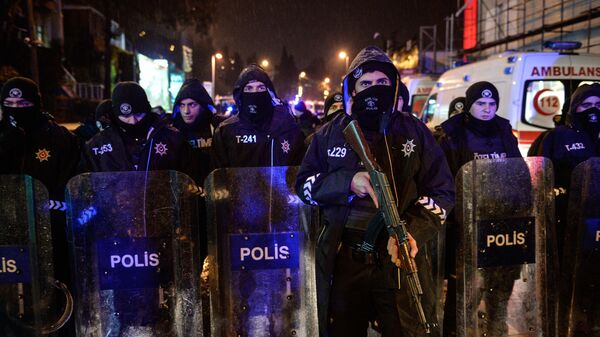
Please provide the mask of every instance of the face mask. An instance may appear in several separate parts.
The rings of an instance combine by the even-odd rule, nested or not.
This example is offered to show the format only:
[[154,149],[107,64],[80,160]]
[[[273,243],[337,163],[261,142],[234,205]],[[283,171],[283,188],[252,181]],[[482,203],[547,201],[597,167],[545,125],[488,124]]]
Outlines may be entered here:
[[375,85],[360,92],[354,96],[351,111],[354,118],[358,121],[361,128],[372,131],[378,131],[382,132],[386,127],[391,116],[394,92],[392,86]]
[[573,121],[573,125],[578,129],[585,132],[589,135],[594,139],[598,138],[600,131],[600,110],[594,107],[593,107],[581,112],[572,114],[571,117]]
[[267,91],[263,92],[253,93],[242,93],[242,107],[240,113],[240,117],[245,118],[249,120],[254,123],[261,123],[265,122],[270,121],[273,113],[273,106],[271,102],[271,97]]
[[39,122],[41,114],[38,108],[34,106],[30,107],[16,108],[3,106],[2,109],[5,114],[12,116],[17,124],[17,126],[25,130],[29,130],[34,128]]
[[465,126],[476,134],[480,136],[488,137],[496,135],[497,131],[497,127],[495,126],[495,122],[493,118],[489,120],[481,120],[475,117],[468,111],[465,118]]
[[121,128],[125,131],[125,133],[133,138],[138,139],[145,139],[150,128],[152,123],[152,119],[148,116],[151,114],[147,114],[135,124],[129,124],[124,122],[117,118],[116,122],[119,126]]

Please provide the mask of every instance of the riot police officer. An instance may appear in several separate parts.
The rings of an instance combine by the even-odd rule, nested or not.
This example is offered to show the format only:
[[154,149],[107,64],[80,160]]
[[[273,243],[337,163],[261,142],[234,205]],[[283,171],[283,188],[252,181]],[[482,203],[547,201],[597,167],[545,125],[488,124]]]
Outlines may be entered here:
[[85,144],[83,151],[83,170],[95,172],[111,171],[164,170],[171,169],[189,173],[193,169],[191,162],[191,148],[179,131],[168,125],[169,121],[151,113],[151,108],[143,88],[134,82],[121,82],[115,88],[112,94],[112,102],[113,126],[105,129],[96,135]]
[[238,115],[225,120],[215,131],[213,142],[211,158],[213,168],[234,167],[257,167],[298,165],[304,152],[304,136],[289,111],[289,107],[277,97],[272,83],[266,72],[257,65],[250,65],[241,72],[235,84],[233,92],[234,98],[239,109]]
[[[442,132],[439,139],[440,144],[445,154],[453,176],[456,176],[462,166],[473,159],[495,159],[515,157],[521,157],[517,140],[512,133],[512,128],[509,121],[496,114],[500,98],[497,88],[490,82],[476,82],[467,89],[464,101],[464,113],[458,113],[451,117],[441,125]],[[446,276],[448,280],[448,288],[444,314],[444,336],[456,336],[456,249],[459,238],[457,229],[458,223],[452,212],[446,227]],[[506,304],[512,289],[515,270],[507,270],[507,274],[496,277],[508,277],[508,280],[501,281],[490,300],[486,294],[486,303],[496,302],[488,306],[488,312],[498,307],[497,316],[502,316],[506,311]],[[505,326],[496,327],[490,326],[490,330],[503,330]],[[502,320],[491,316],[490,321],[495,322]],[[483,276],[489,278],[495,277],[488,273]]]
[[[317,296],[319,322],[322,336],[366,336],[369,320],[376,319],[380,324],[383,336],[422,336],[424,332],[419,326],[414,307],[410,305],[406,283],[398,290],[397,268],[386,252],[389,236],[377,219],[377,201],[367,173],[361,165],[358,157],[347,143],[341,130],[353,119],[358,121],[378,162],[386,173],[396,195],[397,206],[410,234],[411,252],[416,259],[424,292],[422,299],[425,314],[432,323],[435,319],[431,269],[428,260],[427,242],[441,229],[447,213],[454,204],[454,193],[451,175],[441,150],[425,126],[415,118],[399,111],[397,90],[400,77],[394,65],[384,52],[376,47],[367,47],[356,56],[344,81],[345,113],[338,115],[316,132],[302,163],[296,181],[296,191],[304,202],[321,206],[324,213],[323,229],[317,244]],[[375,248],[369,253],[357,246],[366,241]],[[433,336],[440,333],[434,327]]]

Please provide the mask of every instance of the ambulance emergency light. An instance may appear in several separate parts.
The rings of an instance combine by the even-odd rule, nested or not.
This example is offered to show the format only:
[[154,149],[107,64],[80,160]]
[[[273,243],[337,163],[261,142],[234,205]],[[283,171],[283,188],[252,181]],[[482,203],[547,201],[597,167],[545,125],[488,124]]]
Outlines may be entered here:
[[545,49],[546,48],[554,50],[573,50],[581,48],[582,44],[581,42],[573,41],[545,41],[543,45]]

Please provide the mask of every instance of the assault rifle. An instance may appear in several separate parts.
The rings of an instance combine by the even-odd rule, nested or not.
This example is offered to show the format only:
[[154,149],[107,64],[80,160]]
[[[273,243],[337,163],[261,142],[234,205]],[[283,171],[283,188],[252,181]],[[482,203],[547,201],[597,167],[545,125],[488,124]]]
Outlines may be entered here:
[[[431,325],[427,322],[420,299],[423,293],[418,276],[418,272],[416,264],[414,260],[410,255],[410,250],[408,238],[408,233],[405,226],[405,222],[400,218],[393,193],[386,175],[381,170],[370,151],[368,145],[357,121],[353,120],[349,124],[343,131],[346,140],[357,154],[364,165],[369,174],[371,184],[377,196],[379,204],[379,209],[383,216],[385,226],[390,236],[395,238],[399,247],[399,257],[401,262],[401,266],[406,272],[410,295],[415,305],[420,323],[424,328],[426,333],[430,334]],[[400,277],[398,280],[400,289]]]

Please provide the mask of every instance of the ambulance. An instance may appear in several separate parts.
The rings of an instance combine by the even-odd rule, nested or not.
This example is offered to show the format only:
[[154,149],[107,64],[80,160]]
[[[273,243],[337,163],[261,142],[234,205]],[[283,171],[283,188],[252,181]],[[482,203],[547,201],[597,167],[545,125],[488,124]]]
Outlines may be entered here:
[[[560,113],[565,101],[579,85],[600,82],[600,55],[581,54],[558,52],[506,52],[501,54],[492,56],[487,59],[452,69],[444,73],[438,80],[427,99],[422,112],[422,119],[431,129],[445,121],[448,117],[449,104],[454,98],[465,95],[466,89],[472,84],[479,81],[489,81],[498,88],[500,100],[497,114],[509,120],[513,128],[513,132],[518,139],[521,153],[525,155],[531,144],[540,133],[554,127],[553,116]],[[559,46],[562,50],[566,49],[565,43]]]
[[433,87],[435,86],[437,77],[434,77],[434,75],[417,75],[402,76],[404,77],[400,78],[407,88],[409,92],[409,102],[405,103],[410,106],[413,114],[422,120],[422,114],[423,107]]

